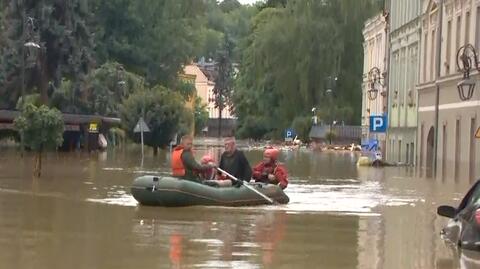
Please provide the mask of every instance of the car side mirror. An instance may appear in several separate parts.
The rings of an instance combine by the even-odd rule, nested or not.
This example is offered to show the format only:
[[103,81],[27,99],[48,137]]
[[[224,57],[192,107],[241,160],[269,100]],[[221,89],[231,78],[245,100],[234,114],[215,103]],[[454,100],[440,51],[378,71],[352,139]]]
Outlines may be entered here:
[[444,217],[450,218],[454,218],[456,214],[456,210],[454,207],[450,206],[448,206],[442,205],[437,208],[437,214]]

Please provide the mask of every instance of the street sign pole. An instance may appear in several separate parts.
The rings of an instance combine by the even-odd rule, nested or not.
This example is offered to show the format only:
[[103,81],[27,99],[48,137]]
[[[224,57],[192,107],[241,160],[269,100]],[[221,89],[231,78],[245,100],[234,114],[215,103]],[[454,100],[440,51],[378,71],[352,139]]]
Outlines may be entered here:
[[[144,157],[144,131],[143,124],[140,124],[141,143],[141,153],[142,157],[141,162],[141,167],[143,167]],[[143,121],[143,117],[139,118]]]

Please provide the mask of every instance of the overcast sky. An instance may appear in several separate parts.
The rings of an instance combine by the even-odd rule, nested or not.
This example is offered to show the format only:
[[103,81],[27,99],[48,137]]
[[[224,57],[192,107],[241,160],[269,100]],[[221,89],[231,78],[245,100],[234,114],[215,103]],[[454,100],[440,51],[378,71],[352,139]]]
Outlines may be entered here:
[[252,4],[259,1],[264,1],[262,0],[237,0],[242,4]]

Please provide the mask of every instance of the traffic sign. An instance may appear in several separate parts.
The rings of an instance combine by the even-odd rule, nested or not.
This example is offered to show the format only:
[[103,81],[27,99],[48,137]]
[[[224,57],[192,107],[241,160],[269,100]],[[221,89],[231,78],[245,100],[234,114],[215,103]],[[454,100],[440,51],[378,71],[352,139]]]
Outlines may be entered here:
[[285,142],[289,142],[293,141],[294,137],[296,136],[295,131],[294,129],[290,128],[289,128],[285,130]]
[[374,116],[370,116],[370,129],[369,127],[370,132],[383,133],[385,133],[387,129],[387,116],[385,115],[372,115]]
[[140,118],[136,125],[134,129],[134,133],[143,132],[150,132],[150,130],[148,126],[144,120],[142,119],[144,118]]
[[476,132],[475,134],[475,138],[480,139],[480,127],[479,127]]

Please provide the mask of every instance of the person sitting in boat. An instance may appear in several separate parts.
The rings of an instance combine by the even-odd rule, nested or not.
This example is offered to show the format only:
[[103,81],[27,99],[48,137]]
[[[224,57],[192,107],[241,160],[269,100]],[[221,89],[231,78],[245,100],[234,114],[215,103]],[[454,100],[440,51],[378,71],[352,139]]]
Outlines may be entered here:
[[[202,180],[215,180],[216,173],[215,168],[212,167],[212,168],[202,171],[199,175]],[[207,165],[210,163],[214,163],[214,159],[209,155],[204,155],[201,159],[201,165]]]
[[[240,180],[236,181],[232,179],[232,183],[236,186],[242,185],[241,181],[245,181],[250,182],[252,174],[252,170],[250,165],[248,161],[243,152],[237,149],[236,145],[236,141],[234,137],[229,137],[224,140],[225,150],[222,154],[220,159],[219,168],[227,172]],[[219,173],[219,179],[229,179],[224,175]]]
[[171,161],[172,173],[173,176],[188,180],[200,182],[201,180],[198,173],[204,172],[217,166],[212,162],[204,165],[197,163],[193,155],[192,149],[193,145],[193,139],[191,135],[186,135],[181,138],[180,145],[175,148],[172,153]]
[[257,182],[261,182],[266,183],[275,184],[279,185],[282,189],[286,188],[288,184],[288,175],[286,167],[282,164],[278,162],[279,150],[274,148],[270,148],[265,150],[263,156],[263,160],[253,168],[253,179]]

